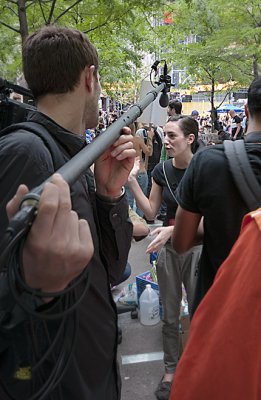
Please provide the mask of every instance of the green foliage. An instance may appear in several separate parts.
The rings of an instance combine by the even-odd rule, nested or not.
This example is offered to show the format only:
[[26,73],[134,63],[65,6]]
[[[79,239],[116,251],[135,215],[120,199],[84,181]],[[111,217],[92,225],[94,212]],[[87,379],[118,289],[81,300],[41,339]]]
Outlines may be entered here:
[[[253,68],[253,60],[260,64],[261,38],[261,12],[259,0],[228,0],[225,5],[223,0],[191,0],[188,6],[188,2],[184,0],[177,0],[172,6],[175,17],[174,25],[168,31],[169,42],[171,42],[171,38],[175,36],[175,42],[172,41],[172,50],[178,57],[178,63],[180,67],[186,68],[196,81],[215,80],[221,81],[232,80],[242,83],[248,84],[253,78],[255,74]],[[187,37],[197,37],[197,42],[188,43]]]
[[225,4],[223,0],[177,0],[169,5],[174,21],[172,25],[159,28],[164,31],[164,38],[161,42],[161,46],[168,44],[164,53],[164,57],[171,61],[175,69],[185,69],[188,76],[187,80],[191,86],[198,84],[205,84],[210,85],[210,97],[212,110],[214,106],[214,94],[219,83],[230,83],[230,88],[238,86],[248,86],[258,72],[258,67],[261,62],[261,15],[260,0],[226,0]]
[[[103,85],[110,93],[117,92],[129,92],[131,98],[137,90],[137,84],[149,71],[143,71],[142,60],[145,54],[154,54],[156,59],[165,59],[170,67],[186,69],[190,77],[188,81],[196,83],[213,83],[232,81],[240,85],[247,85],[257,73],[261,57],[261,19],[260,0],[225,0],[189,0],[96,0],[25,0],[26,23],[19,23],[19,6],[24,0],[15,0],[10,1],[0,0],[0,31],[2,42],[0,53],[0,75],[11,80],[21,73],[21,43],[27,31],[31,33],[45,24],[54,23],[79,29],[87,34],[98,50],[100,59],[100,72]],[[163,11],[172,11],[173,24],[162,25]],[[188,38],[197,38],[197,41],[189,41]]]
[[[133,83],[134,72],[141,68],[143,54],[151,52],[154,41],[151,26],[151,17],[159,7],[161,0],[99,0],[95,1],[85,0],[59,0],[55,2],[46,0],[25,0],[28,28],[29,34],[47,23],[53,23],[76,28],[86,33],[98,50],[100,59],[100,70],[102,82],[109,88],[118,81]],[[22,32],[18,16],[18,1],[6,1],[0,0],[0,20],[5,21],[6,25],[0,25],[0,30],[8,39],[5,47],[0,50],[2,55],[0,66],[5,66],[1,72],[8,79],[21,72],[21,42],[22,38],[18,31]],[[51,8],[54,2],[56,7]]]

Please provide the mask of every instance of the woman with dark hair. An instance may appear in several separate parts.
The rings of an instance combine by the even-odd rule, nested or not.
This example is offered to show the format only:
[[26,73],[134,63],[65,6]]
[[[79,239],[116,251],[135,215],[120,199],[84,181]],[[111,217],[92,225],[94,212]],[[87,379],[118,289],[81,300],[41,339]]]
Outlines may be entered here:
[[180,308],[182,297],[182,282],[186,290],[189,309],[193,299],[196,280],[196,272],[201,250],[201,246],[194,247],[182,255],[178,255],[171,245],[170,240],[175,223],[175,215],[178,204],[175,196],[175,192],[192,158],[197,145],[198,131],[198,124],[193,118],[185,116],[171,116],[164,127],[164,142],[169,159],[157,165],[154,170],[152,187],[149,200],[141,191],[135,178],[138,168],[136,163],[128,179],[128,184],[134,195],[138,206],[144,213],[147,219],[154,219],[160,207],[162,200],[166,201],[167,211],[163,226],[154,230],[151,234],[156,236],[147,248],[147,252],[160,251],[157,262],[157,272],[159,287],[163,308],[163,330],[162,328],[165,373],[155,392],[157,399],[161,400],[168,399],[179,356],[179,324]]

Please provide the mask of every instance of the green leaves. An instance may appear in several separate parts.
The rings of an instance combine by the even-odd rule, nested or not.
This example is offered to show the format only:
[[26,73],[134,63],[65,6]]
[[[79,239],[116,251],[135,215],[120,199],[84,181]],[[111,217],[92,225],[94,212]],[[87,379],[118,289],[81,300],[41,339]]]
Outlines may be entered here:
[[[223,0],[109,0],[14,0],[10,1],[0,0],[0,31],[2,42],[0,53],[0,75],[8,79],[12,79],[21,73],[21,43],[27,30],[31,33],[45,24],[54,23],[79,29],[87,34],[98,50],[100,58],[102,83],[113,93],[113,84],[120,83],[128,88],[133,87],[133,98],[137,89],[137,81],[149,73],[148,66],[144,71],[143,56],[150,54],[152,59],[165,59],[170,67],[185,69],[191,77],[188,81],[207,83],[234,79],[238,82],[247,85],[257,73],[261,57],[261,19],[260,0],[226,0],[225,5]],[[164,12],[170,13],[173,23],[163,24]]]
[[[140,69],[143,55],[154,50],[155,34],[153,30],[153,17],[158,10],[162,1],[158,0],[99,0],[95,1],[87,0],[24,0],[6,1],[0,0],[0,13],[2,21],[6,25],[0,23],[1,38],[5,38],[4,43],[0,51],[0,61],[1,75],[8,79],[13,79],[16,75],[21,73],[21,50],[22,34],[28,28],[29,34],[45,24],[53,23],[76,28],[86,33],[98,50],[100,58],[100,70],[102,83],[108,87],[119,82],[125,82],[129,85],[133,84],[136,77],[135,73]],[[134,88],[133,90],[132,101],[134,94]]]

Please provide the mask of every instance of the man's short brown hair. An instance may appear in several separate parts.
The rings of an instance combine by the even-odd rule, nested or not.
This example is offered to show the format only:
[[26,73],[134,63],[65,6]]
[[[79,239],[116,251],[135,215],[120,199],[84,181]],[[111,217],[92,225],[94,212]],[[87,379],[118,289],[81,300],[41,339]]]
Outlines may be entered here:
[[24,75],[28,85],[36,99],[47,94],[60,94],[72,91],[79,81],[80,74],[86,66],[94,65],[97,73],[98,67],[98,55],[96,49],[90,42],[86,35],[78,30],[51,25],[44,27],[27,37],[23,46],[23,61]]

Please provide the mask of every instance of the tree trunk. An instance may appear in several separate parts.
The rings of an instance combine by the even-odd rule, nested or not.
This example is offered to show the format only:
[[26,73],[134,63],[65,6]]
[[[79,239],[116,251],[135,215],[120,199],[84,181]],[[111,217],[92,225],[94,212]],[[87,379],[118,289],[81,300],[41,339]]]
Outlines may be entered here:
[[28,26],[26,13],[26,9],[25,4],[26,0],[18,0],[18,12],[20,27],[20,29],[22,41],[22,44],[28,35]]
[[211,128],[212,134],[214,131],[214,125],[216,116],[214,102],[215,86],[215,81],[213,77],[211,80]]

